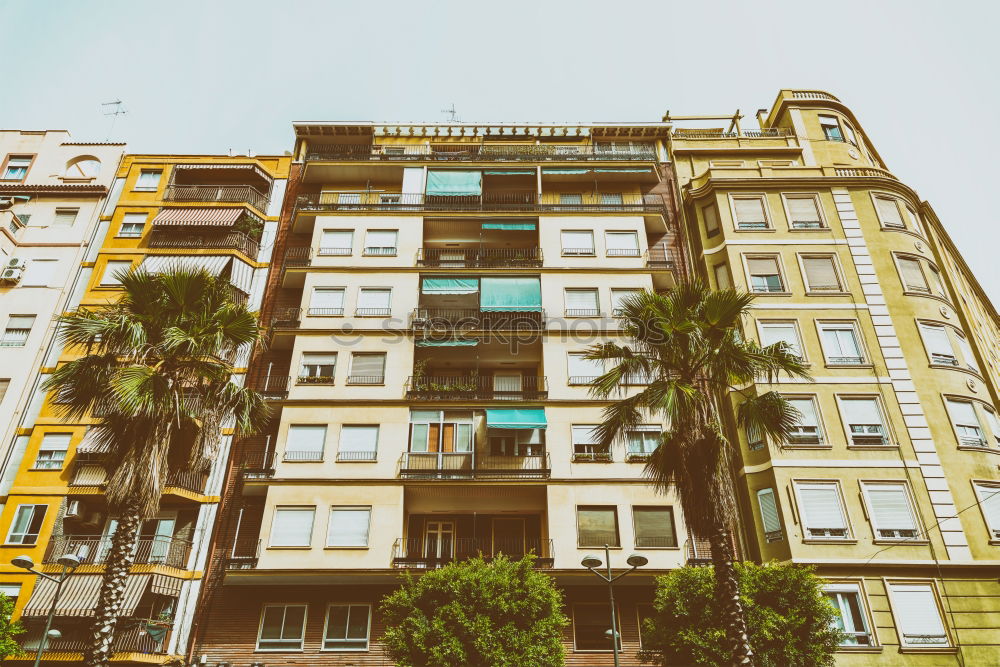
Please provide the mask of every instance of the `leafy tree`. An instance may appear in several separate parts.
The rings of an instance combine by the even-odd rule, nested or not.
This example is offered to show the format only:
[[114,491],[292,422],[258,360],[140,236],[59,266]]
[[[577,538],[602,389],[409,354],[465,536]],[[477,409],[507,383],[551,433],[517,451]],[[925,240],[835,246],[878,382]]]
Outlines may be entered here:
[[[811,568],[799,565],[773,563],[762,565],[746,562],[734,564],[757,667],[831,667],[834,663],[833,654],[843,633],[832,625],[838,613],[822,593],[822,580],[813,573]],[[659,577],[653,615],[643,621],[643,651],[640,656],[643,661],[657,665],[721,665],[732,659],[726,644],[726,614],[714,591],[714,574],[711,567],[684,567]]]
[[737,518],[732,466],[737,452],[726,433],[723,417],[736,403],[736,424],[777,444],[784,441],[800,417],[799,413],[778,392],[752,393],[755,382],[772,383],[782,374],[808,378],[803,362],[783,342],[764,347],[742,337],[739,330],[755,296],[732,289],[713,291],[698,282],[680,284],[666,293],[640,292],[623,301],[620,318],[624,334],[631,339],[629,346],[611,342],[592,346],[586,357],[612,363],[612,368],[592,382],[591,393],[604,399],[623,393],[636,377],[647,378],[648,384],[643,390],[615,401],[606,408],[595,434],[607,447],[653,417],[668,424],[644,471],[662,491],[677,488],[686,523],[694,533],[710,539],[719,600],[725,612],[730,665],[752,665],[752,652],[735,572],[731,530]]
[[15,638],[26,631],[19,621],[12,621],[11,617],[15,606],[15,600],[3,594],[0,594],[0,661],[4,660],[9,656],[24,653],[21,647]]
[[156,514],[163,488],[170,474],[179,471],[204,471],[218,454],[222,424],[232,419],[237,435],[254,432],[266,424],[269,411],[260,395],[231,381],[237,351],[258,344],[262,337],[254,315],[234,299],[230,282],[205,272],[177,269],[157,276],[140,271],[118,273],[124,292],[117,301],[101,307],[83,307],[61,319],[60,340],[84,353],[54,371],[43,388],[54,391],[54,403],[63,415],[77,420],[91,414],[99,419],[92,425],[97,441],[108,450],[105,463],[110,476],[105,492],[109,513],[118,520],[108,554],[85,664],[91,667],[107,667],[126,582],[142,522]]
[[548,576],[533,569],[533,556],[528,555],[514,562],[501,555],[487,564],[480,556],[414,577],[408,573],[401,587],[383,599],[382,609],[388,629],[383,638],[391,658],[401,667],[559,667],[563,664],[562,629],[569,622],[562,611],[562,597]]

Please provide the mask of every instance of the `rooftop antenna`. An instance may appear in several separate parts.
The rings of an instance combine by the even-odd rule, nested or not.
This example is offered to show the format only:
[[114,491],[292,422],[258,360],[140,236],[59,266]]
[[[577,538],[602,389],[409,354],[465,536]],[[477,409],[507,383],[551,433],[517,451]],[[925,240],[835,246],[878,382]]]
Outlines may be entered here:
[[449,109],[442,109],[441,112],[444,113],[449,114],[449,122],[461,122],[457,117],[457,112],[454,103],[452,103]]
[[127,110],[123,107],[123,103],[120,99],[114,101],[101,104],[103,115],[112,117],[111,123],[106,141],[110,142],[112,139],[114,129],[118,116],[126,114]]

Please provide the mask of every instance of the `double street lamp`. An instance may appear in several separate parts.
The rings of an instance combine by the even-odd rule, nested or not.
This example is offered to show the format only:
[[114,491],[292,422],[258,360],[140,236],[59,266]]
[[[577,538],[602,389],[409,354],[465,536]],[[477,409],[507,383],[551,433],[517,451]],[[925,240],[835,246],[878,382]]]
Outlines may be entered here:
[[[603,563],[599,557],[589,554],[585,555],[580,563],[608,584],[610,608],[611,628],[608,632],[611,639],[615,667],[619,667],[619,640],[618,623],[616,615],[613,583],[648,563],[648,558],[642,555],[633,553],[627,558],[626,563],[630,566],[629,570],[613,575],[610,560],[610,548],[608,544],[604,545],[605,559]],[[599,568],[606,563],[606,575],[600,572],[595,568]]]
[[55,590],[43,633],[39,641],[39,645],[33,667],[39,667],[46,644],[49,638],[58,639],[61,635],[58,630],[50,629],[60,595],[62,586],[64,582],[80,564],[80,558],[74,554],[64,554],[55,561],[62,566],[62,570],[58,577],[52,576],[36,570],[34,562],[29,556],[24,555],[13,558],[11,562],[14,566],[24,569],[42,578],[55,582]]

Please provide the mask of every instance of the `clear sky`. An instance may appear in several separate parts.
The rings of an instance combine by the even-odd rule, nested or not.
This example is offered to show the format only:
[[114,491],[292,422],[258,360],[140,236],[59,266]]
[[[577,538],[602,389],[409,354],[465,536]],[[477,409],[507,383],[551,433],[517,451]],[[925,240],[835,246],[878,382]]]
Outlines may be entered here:
[[118,119],[113,138],[127,141],[131,152],[215,153],[229,150],[279,154],[292,147],[292,120],[442,121],[453,102],[462,121],[658,121],[667,109],[675,114],[746,113],[751,124],[755,109],[770,106],[779,88],[824,88],[851,106],[892,171],[932,203],[987,291],[1000,301],[996,196],[1000,180],[1000,131],[994,128],[1000,103],[999,2],[880,1],[770,2],[540,0],[388,2],[172,0],[168,2],[28,0],[0,0],[0,21],[7,46],[0,93],[0,128],[69,129],[77,140],[107,139],[110,125],[100,103],[121,99],[128,113]]

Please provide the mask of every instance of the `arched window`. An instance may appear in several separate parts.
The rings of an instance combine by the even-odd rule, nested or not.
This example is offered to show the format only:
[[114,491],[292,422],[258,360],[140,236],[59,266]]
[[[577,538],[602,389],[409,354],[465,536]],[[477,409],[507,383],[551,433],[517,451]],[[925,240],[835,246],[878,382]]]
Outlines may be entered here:
[[100,172],[101,165],[100,160],[93,156],[86,155],[74,158],[67,163],[65,177],[72,179],[84,179],[95,178]]

